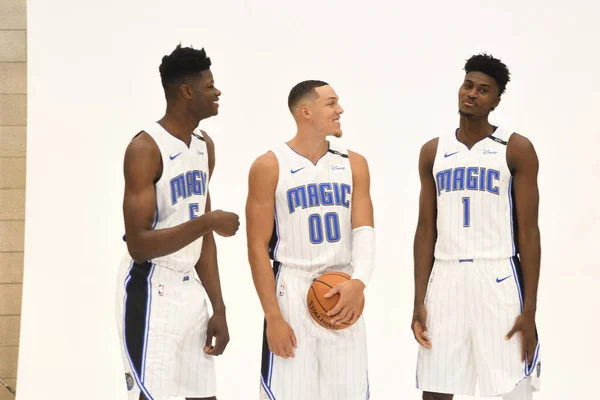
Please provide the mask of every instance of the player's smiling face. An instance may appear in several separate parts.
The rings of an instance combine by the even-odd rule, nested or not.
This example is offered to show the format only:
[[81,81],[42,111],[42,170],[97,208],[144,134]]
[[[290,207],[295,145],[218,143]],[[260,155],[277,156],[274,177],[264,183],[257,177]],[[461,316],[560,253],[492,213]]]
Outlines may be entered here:
[[311,109],[311,113],[313,126],[317,131],[325,133],[327,135],[332,135],[336,137],[342,137],[342,132],[340,118],[344,111],[339,103],[339,98],[331,86],[326,85],[316,88],[315,90],[319,97],[312,102]]
[[471,72],[466,75],[463,83],[460,88],[458,93],[459,107],[460,114],[469,118],[476,118],[485,116],[500,103],[500,99],[498,95],[499,89],[495,79],[481,72]]
[[190,81],[190,86],[192,90],[191,108],[193,113],[202,119],[210,117],[218,114],[218,103],[221,92],[216,88],[212,72],[210,70],[206,70],[196,77],[192,78]]

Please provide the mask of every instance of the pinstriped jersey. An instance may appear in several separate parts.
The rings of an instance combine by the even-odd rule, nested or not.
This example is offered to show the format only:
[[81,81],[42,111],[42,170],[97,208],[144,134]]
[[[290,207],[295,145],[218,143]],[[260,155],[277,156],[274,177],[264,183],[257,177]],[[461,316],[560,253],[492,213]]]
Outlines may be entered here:
[[435,247],[435,258],[443,260],[488,259],[507,258],[516,255],[514,216],[514,202],[512,188],[512,175],[507,164],[506,157],[507,144],[512,132],[499,126],[491,135],[475,144],[470,150],[456,138],[457,131],[440,137],[435,158],[433,169],[437,193],[437,227],[438,235]]
[[[207,147],[200,131],[196,130],[192,136],[189,149],[183,141],[170,134],[159,123],[154,123],[145,130],[155,141],[160,151],[163,166],[161,178],[155,183],[156,201],[156,208],[153,229],[162,229],[176,226],[198,217],[205,213],[206,201],[209,183],[208,154]],[[174,253],[153,259],[151,262],[178,272],[188,272],[192,270],[200,257],[202,245],[202,237]]]
[[297,268],[313,274],[321,274],[331,267],[348,265],[351,261],[351,242],[352,174],[347,150],[337,144],[329,143],[329,150],[314,164],[308,159],[300,155],[284,143],[272,150],[277,158],[279,166],[279,176],[275,194],[275,221],[273,235],[270,246],[271,258],[285,266]]

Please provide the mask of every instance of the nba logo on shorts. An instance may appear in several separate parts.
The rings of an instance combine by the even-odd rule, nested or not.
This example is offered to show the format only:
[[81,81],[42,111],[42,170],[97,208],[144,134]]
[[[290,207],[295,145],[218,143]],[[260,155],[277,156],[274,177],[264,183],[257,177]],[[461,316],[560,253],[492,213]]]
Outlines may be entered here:
[[134,381],[132,376],[130,373],[126,373],[125,375],[127,388],[129,391],[133,389],[134,383]]
[[159,296],[163,296],[164,294],[164,285],[159,285],[158,288],[158,294]]
[[435,275],[435,271],[434,270],[431,274],[430,278],[429,283],[432,283]]
[[285,286],[283,283],[280,285],[279,296],[283,296],[285,291]]

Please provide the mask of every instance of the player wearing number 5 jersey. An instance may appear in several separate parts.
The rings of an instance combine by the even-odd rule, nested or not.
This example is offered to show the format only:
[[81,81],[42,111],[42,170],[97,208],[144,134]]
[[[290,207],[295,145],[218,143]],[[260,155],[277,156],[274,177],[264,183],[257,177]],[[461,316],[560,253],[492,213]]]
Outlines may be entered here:
[[[330,135],[341,137],[340,116],[343,112],[335,92],[327,83],[320,81],[306,81],[298,84],[290,92],[288,104],[297,124],[297,134],[293,139],[276,146],[253,163],[249,176],[249,190],[246,210],[249,259],[255,284],[265,315],[265,329],[261,375],[261,399],[297,400],[314,399],[345,400],[368,399],[367,355],[364,320],[359,315],[363,297],[363,291],[371,276],[374,263],[373,208],[369,191],[370,182],[368,166],[364,157],[326,139]],[[343,271],[353,278],[334,287],[329,294],[340,293],[337,305],[330,313],[333,323],[356,322],[348,328],[338,331],[324,329],[312,319],[307,308],[307,292],[314,278],[328,271]]]
[[412,327],[415,337],[420,344],[417,371],[417,387],[423,391],[423,400],[448,400],[455,394],[474,395],[478,383],[480,396],[502,396],[506,400],[532,399],[532,391],[538,390],[541,371],[540,350],[535,322],[537,290],[540,265],[540,237],[538,225],[538,191],[537,182],[538,162],[535,150],[529,140],[507,128],[494,126],[488,122],[488,114],[497,107],[509,79],[509,71],[501,61],[485,54],[472,56],[465,65],[466,76],[459,90],[460,127],[426,143],[421,150],[419,165],[421,184],[419,217],[414,246],[415,270],[415,297]]
[[[123,205],[127,250],[122,260],[117,279],[117,320],[125,371],[128,400],[168,400],[171,396],[192,399],[215,400],[216,388],[214,358],[223,352],[229,338],[219,278],[214,232],[222,236],[233,236],[239,228],[239,218],[236,214],[219,210],[212,211],[208,186],[215,164],[214,142],[206,133],[198,129],[199,122],[218,113],[218,100],[221,93],[215,86],[206,51],[178,46],[170,55],[164,56],[159,70],[167,102],[166,114],[159,121],[150,123],[132,139],[126,150],[124,163],[125,189]],[[209,317],[205,293],[213,305],[213,315]],[[194,269],[200,278],[195,280]]]

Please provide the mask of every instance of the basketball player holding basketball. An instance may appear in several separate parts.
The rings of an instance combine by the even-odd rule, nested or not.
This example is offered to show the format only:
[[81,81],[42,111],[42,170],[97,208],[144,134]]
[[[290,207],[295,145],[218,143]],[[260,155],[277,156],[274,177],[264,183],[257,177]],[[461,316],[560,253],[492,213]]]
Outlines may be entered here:
[[[171,396],[208,399],[215,399],[215,384],[214,358],[223,352],[229,337],[219,279],[216,248],[213,232],[223,236],[233,236],[239,228],[239,217],[234,213],[211,210],[208,186],[215,164],[214,143],[206,133],[197,129],[199,122],[217,114],[220,92],[215,86],[210,68],[211,62],[204,51],[178,46],[170,55],[163,57],[160,72],[167,103],[166,114],[160,121],[150,123],[130,143],[126,151],[124,163],[125,189],[123,208],[128,252],[123,259],[118,280],[117,314],[130,400],[166,400]],[[211,301],[214,313],[209,319],[204,291]],[[194,267],[201,283],[194,276]]]
[[[340,117],[343,111],[333,88],[323,81],[305,81],[296,85],[289,94],[288,105],[297,125],[297,135],[288,142],[283,142],[254,161],[249,174],[249,190],[246,209],[249,259],[255,285],[265,316],[261,385],[262,399],[296,400],[317,399],[348,400],[368,398],[367,356],[365,326],[360,314],[364,290],[373,271],[375,237],[368,165],[364,157],[327,140],[327,136],[341,137]],[[333,323],[355,323],[344,330],[327,330],[316,323],[310,315],[307,306],[307,293],[314,278],[329,271],[346,272],[352,279],[335,286],[327,295],[339,293],[340,299],[330,313]]]
[[488,121],[489,113],[497,107],[509,81],[509,70],[501,61],[486,54],[470,57],[464,68],[466,75],[458,93],[460,120],[459,128],[428,142],[422,147],[419,163],[421,186],[419,216],[414,245],[415,271],[415,297],[412,327],[416,340],[420,343],[417,372],[417,387],[423,391],[423,399],[452,399],[454,394],[474,395],[477,381],[481,396],[502,396],[506,400],[531,399],[533,390],[539,390],[540,364],[540,351],[535,322],[537,290],[540,266],[540,235],[538,225],[538,159],[532,143],[523,136],[503,127],[492,126]]

